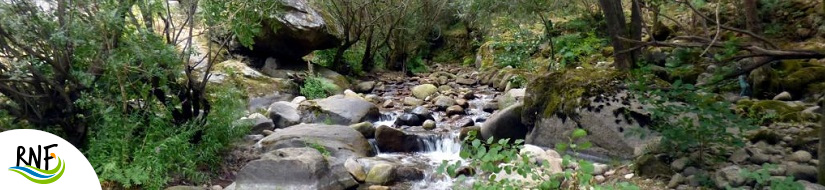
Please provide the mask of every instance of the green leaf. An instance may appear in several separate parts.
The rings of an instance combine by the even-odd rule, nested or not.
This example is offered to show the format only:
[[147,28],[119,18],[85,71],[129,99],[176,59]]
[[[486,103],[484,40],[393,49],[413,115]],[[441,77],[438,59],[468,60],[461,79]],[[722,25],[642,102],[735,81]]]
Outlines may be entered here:
[[583,143],[582,143],[578,145],[577,149],[580,150],[585,150],[590,148],[591,146],[592,148],[592,143],[588,141]]
[[574,131],[572,135],[572,138],[576,139],[584,137],[588,134],[587,133],[584,129],[578,129],[574,130]]

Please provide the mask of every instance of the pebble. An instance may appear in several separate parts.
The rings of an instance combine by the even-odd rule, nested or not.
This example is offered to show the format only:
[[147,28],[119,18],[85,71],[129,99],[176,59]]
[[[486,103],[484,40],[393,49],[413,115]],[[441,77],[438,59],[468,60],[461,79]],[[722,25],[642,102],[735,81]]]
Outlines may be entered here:
[[625,180],[626,179],[630,179],[634,177],[634,175],[635,174],[632,173],[624,175]]
[[798,151],[797,151],[790,155],[788,159],[792,161],[795,161],[801,163],[809,162],[812,158],[812,154],[806,151],[802,150]]
[[602,183],[607,179],[605,177],[601,175],[598,175],[593,178],[597,181],[595,182]]

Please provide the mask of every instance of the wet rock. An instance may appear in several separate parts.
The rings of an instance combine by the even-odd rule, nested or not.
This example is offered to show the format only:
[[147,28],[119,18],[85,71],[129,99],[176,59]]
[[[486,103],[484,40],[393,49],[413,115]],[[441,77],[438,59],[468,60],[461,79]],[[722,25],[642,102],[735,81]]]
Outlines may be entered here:
[[805,190],[825,190],[825,186],[819,184],[813,183],[803,180],[799,180],[798,183],[802,184]]
[[372,123],[368,122],[360,122],[362,123],[355,124],[348,126],[350,127],[362,134],[365,138],[374,138],[375,130],[375,128]]
[[418,147],[416,147],[414,142],[417,142],[417,137],[413,135],[409,135],[400,130],[391,127],[385,126],[379,126],[376,130],[375,138],[378,148],[383,152],[414,152],[418,150]]
[[270,130],[263,130],[261,133],[266,136],[268,136],[274,133],[274,131]]
[[460,106],[456,105],[452,106],[451,106],[446,109],[446,113],[448,116],[457,115],[461,115],[465,114],[464,110],[465,109]]
[[414,87],[411,89],[413,96],[419,99],[424,99],[438,91],[437,87],[431,84],[423,84]]
[[403,113],[396,119],[394,124],[397,126],[420,126],[424,123],[424,119],[415,114],[409,113]]
[[306,147],[311,144],[323,146],[326,150],[330,152],[331,161],[335,164],[342,164],[347,158],[354,157],[364,157],[373,155],[374,151],[365,137],[359,132],[347,126],[335,125],[311,124],[301,124],[279,130],[278,132],[268,136],[261,140],[258,144],[262,152],[268,152],[279,149],[294,147]]
[[524,139],[528,131],[528,127],[521,122],[521,118],[522,104],[515,104],[492,115],[488,119],[481,128],[481,134],[482,139],[488,139],[493,136],[496,139],[501,139],[508,138],[512,140],[519,139]]
[[387,108],[393,108],[394,106],[394,104],[392,100],[385,100],[383,104],[382,103],[382,107]]
[[742,170],[739,166],[729,166],[717,171],[714,179],[718,188],[724,188],[728,186],[733,187],[738,187],[744,184],[746,180],[741,174]]
[[417,115],[421,118],[425,119],[434,120],[433,116],[431,111],[425,107],[421,106],[417,106],[419,107],[414,108],[410,113]]
[[671,168],[675,170],[676,171],[680,171],[686,167],[689,164],[690,160],[688,157],[683,157],[673,161],[671,164]]
[[483,106],[482,110],[489,113],[493,113],[494,111],[499,109],[499,104],[496,102],[487,102],[483,104]]
[[363,182],[366,178],[367,174],[364,170],[363,166],[352,158],[350,158],[345,161],[344,165],[348,172],[353,176],[356,181]]
[[297,107],[298,109],[298,105],[290,102],[279,101],[281,102],[276,102],[270,105],[267,110],[267,114],[274,123],[274,128],[285,128],[300,123],[301,117],[298,112]]
[[395,169],[394,174],[394,181],[400,182],[401,181],[416,181],[424,179],[424,171],[421,170],[413,167],[404,166],[400,166]]
[[377,120],[380,115],[377,107],[373,104],[360,98],[345,97],[338,95],[323,99],[311,101],[315,104],[301,104],[298,109],[300,114],[303,116],[302,121],[305,123],[326,123],[346,125],[367,121],[372,121]]
[[461,106],[463,108],[467,109],[469,106],[469,104],[467,100],[463,99],[457,99],[456,101],[456,105]]
[[474,168],[473,167],[463,166],[459,168],[458,168],[456,172],[456,176],[454,176],[452,177],[465,176],[470,177],[475,175],[476,173]]
[[427,120],[422,124],[422,128],[426,129],[427,130],[432,130],[436,128],[436,122],[432,120]]
[[295,97],[291,102],[293,104],[297,105],[307,100],[307,98],[303,96],[297,96],[299,97]]
[[381,185],[388,184],[392,181],[394,169],[395,169],[393,165],[387,164],[379,164],[372,167],[367,175],[365,182],[372,184],[379,184]]
[[464,93],[462,96],[462,98],[468,100],[472,100],[476,98],[476,97],[475,93],[471,92],[466,92],[468,93]]
[[455,126],[461,128],[461,127],[465,127],[474,126],[475,124],[475,123],[472,118],[467,117],[463,117],[455,122]]
[[789,101],[792,100],[792,97],[790,93],[786,91],[783,92],[773,97],[773,100],[785,101]]
[[439,110],[445,110],[449,107],[455,105],[456,101],[453,99],[449,97],[445,96],[439,96],[435,98],[435,105],[438,109]]
[[372,103],[379,104],[383,102],[383,98],[380,97],[376,95],[372,94],[368,94],[364,96],[364,98],[365,100]]
[[787,175],[793,176],[796,180],[797,179],[812,181],[817,181],[817,168],[814,166],[809,165],[805,164],[790,164],[787,170]]
[[423,104],[423,100],[412,97],[405,97],[403,100],[404,105],[411,106],[419,106]]
[[272,151],[262,155],[260,159],[249,162],[238,172],[235,183],[235,188],[240,189],[340,189],[345,189],[356,186],[358,183],[343,166],[342,164],[336,164],[327,160],[318,150],[311,148],[304,147],[302,148],[284,148]]
[[795,152],[788,157],[789,160],[798,162],[799,163],[805,163],[809,162],[812,158],[811,152],[810,154],[809,152],[802,150]]
[[356,85],[355,91],[361,93],[370,93],[374,89],[376,82],[374,81],[363,81],[365,82],[361,82]]

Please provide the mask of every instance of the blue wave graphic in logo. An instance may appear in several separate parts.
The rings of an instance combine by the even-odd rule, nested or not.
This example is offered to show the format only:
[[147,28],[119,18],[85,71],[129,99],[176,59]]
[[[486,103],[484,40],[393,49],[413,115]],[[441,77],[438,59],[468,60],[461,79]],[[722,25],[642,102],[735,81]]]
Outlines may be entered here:
[[8,169],[15,169],[20,170],[24,172],[29,175],[39,178],[49,178],[55,175],[55,174],[48,175],[44,175],[34,171],[26,167],[25,167],[15,166],[17,167],[12,167]]

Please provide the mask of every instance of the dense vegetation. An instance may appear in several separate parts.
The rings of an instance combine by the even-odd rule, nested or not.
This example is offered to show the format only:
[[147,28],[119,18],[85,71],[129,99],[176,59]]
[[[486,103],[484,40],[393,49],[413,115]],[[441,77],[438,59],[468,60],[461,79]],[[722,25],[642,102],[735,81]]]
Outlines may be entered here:
[[[385,71],[400,71],[409,76],[428,72],[434,64],[453,64],[485,71],[508,71],[507,89],[522,87],[548,73],[582,69],[616,69],[627,84],[623,86],[649,107],[652,132],[662,137],[660,145],[649,150],[669,161],[698,154],[697,167],[710,168],[729,157],[730,153],[764,137],[750,137],[748,131],[780,122],[802,125],[825,118],[820,114],[805,113],[802,108],[769,99],[786,92],[807,105],[822,102],[825,85],[822,38],[825,33],[825,1],[786,0],[578,0],[574,1],[556,0],[319,0],[310,2],[330,24],[328,29],[337,39],[333,47],[313,51],[305,60],[310,69],[314,63],[344,75],[343,82]],[[281,26],[261,24],[288,11],[275,0],[149,0],[55,1],[7,0],[0,4],[0,130],[35,128],[61,135],[86,154],[104,185],[112,187],[162,189],[172,183],[203,183],[215,177],[229,147],[249,131],[251,123],[240,119],[248,114],[246,89],[254,87],[236,83],[210,83],[217,66],[243,48],[254,49],[255,42],[269,31],[285,30]],[[565,155],[563,166],[576,164],[582,171],[546,175],[538,169],[548,164],[528,163],[529,157],[518,154],[522,141],[478,139],[473,134],[466,140],[461,156],[484,173],[517,173],[531,182],[489,179],[475,181],[473,188],[485,189],[522,188],[606,188],[639,189],[636,185],[623,182],[609,185],[592,184],[591,162]],[[310,99],[324,98],[349,88],[311,71],[288,76],[298,78],[295,92]],[[764,169],[744,173],[761,187],[799,187],[793,180],[770,179],[768,164]],[[575,140],[586,137],[587,131],[575,130],[569,142],[556,145],[559,152],[586,150],[592,144]],[[461,164],[444,162],[439,171],[454,178]],[[817,151],[809,142],[799,142],[793,150]],[[496,165],[516,160],[525,160],[503,168]],[[819,183],[825,183],[825,176],[821,165]],[[725,98],[729,93],[737,97],[735,102]]]

